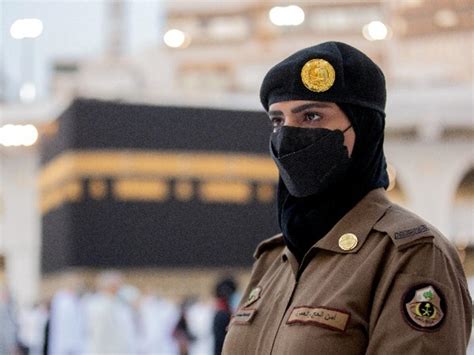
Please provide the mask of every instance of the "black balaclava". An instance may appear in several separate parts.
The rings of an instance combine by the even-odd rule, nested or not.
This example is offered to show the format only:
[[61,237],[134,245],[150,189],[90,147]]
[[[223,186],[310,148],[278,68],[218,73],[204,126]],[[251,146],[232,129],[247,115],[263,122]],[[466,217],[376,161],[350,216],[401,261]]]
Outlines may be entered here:
[[286,244],[300,262],[306,252],[320,239],[351,209],[371,190],[381,187],[387,188],[389,182],[383,150],[384,130],[385,121],[383,114],[377,111],[351,104],[339,103],[338,105],[349,119],[355,132],[356,136],[349,167],[342,179],[338,179],[317,194],[299,198],[291,195],[280,177],[278,188],[278,219]]

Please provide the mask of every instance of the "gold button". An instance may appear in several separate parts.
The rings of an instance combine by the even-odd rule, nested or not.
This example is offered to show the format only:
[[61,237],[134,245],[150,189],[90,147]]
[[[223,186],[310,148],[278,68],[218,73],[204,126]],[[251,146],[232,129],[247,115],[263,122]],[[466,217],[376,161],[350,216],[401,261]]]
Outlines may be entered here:
[[358,239],[356,235],[352,233],[347,233],[342,235],[339,239],[338,245],[342,250],[347,251],[352,250],[356,247],[358,243]]

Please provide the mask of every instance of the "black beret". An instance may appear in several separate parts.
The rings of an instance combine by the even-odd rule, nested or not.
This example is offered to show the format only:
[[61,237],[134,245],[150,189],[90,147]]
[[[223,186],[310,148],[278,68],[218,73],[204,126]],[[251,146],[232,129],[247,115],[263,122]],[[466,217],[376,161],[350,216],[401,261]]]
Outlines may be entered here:
[[260,91],[260,101],[267,112],[271,103],[293,100],[310,100],[352,104],[376,110],[384,114],[386,98],[385,78],[380,68],[368,57],[356,48],[341,42],[326,42],[300,50],[274,66],[266,75],[262,83]]

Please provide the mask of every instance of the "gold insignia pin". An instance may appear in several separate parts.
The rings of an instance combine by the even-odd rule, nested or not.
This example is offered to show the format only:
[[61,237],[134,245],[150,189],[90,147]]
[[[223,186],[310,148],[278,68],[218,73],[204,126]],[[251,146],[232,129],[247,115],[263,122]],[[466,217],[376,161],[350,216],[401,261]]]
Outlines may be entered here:
[[316,92],[322,92],[326,91],[332,87],[334,83],[335,79],[335,71],[332,65],[327,61],[323,59],[312,59],[305,63],[301,71],[301,78],[304,85],[310,90]]
[[247,307],[257,301],[260,297],[262,289],[261,287],[255,287],[250,293],[246,303],[245,303],[244,307]]
[[341,249],[345,251],[353,250],[357,245],[358,243],[358,239],[356,235],[352,233],[347,233],[342,235],[339,239],[338,244]]

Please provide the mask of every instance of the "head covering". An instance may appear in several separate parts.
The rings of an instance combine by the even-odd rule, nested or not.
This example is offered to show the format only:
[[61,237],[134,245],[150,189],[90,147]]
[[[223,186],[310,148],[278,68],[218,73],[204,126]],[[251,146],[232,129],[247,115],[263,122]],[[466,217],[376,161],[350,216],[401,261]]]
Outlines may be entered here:
[[352,125],[356,136],[349,167],[343,178],[333,182],[317,194],[304,197],[292,196],[281,179],[279,180],[277,201],[278,207],[278,220],[287,246],[300,261],[308,250],[320,239],[351,209],[369,192],[376,188],[388,186],[388,177],[383,149],[386,93],[383,73],[373,61],[357,49],[341,42],[326,42],[297,52],[273,67],[266,75],[261,87],[260,96],[262,104],[267,111],[272,103],[294,100],[306,100],[335,102],[347,116]]
[[341,42],[326,42],[298,51],[270,69],[263,80],[260,91],[260,101],[267,112],[271,103],[293,100],[311,100],[353,104],[375,110],[384,114],[386,99],[385,80],[381,69],[368,57],[356,48]]

